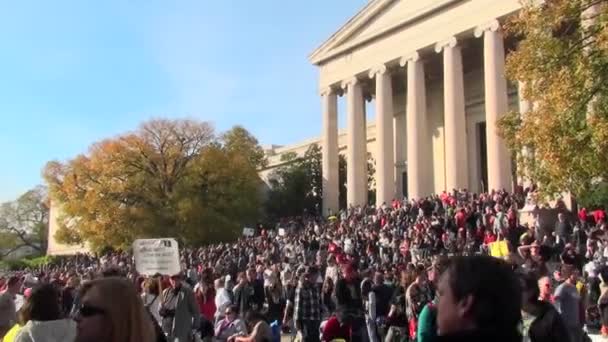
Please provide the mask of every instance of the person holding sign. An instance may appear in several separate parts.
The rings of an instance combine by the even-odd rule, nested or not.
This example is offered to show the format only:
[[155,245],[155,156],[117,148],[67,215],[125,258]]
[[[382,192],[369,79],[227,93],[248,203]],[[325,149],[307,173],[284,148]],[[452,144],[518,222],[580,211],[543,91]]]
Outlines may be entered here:
[[199,326],[200,318],[200,313],[194,295],[193,290],[183,282],[181,274],[177,274],[170,277],[170,287],[163,291],[161,305],[159,313],[162,318],[162,329],[168,337],[168,341],[173,342],[186,342],[192,340],[192,330]]

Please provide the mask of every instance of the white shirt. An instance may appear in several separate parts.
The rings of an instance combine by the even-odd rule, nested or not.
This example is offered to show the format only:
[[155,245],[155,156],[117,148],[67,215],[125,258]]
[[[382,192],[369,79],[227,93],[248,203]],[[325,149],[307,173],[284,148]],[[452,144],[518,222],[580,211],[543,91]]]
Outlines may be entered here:
[[157,296],[152,294],[142,294],[142,300],[144,304],[144,306],[148,308],[148,309],[152,315],[157,321],[160,324],[162,321],[162,317],[161,317],[159,312],[161,303],[161,295]]
[[588,275],[588,276],[593,278],[597,277],[597,273],[598,267],[594,261],[591,261],[584,265],[584,273],[585,271]]
[[218,317],[223,316],[226,309],[231,303],[230,297],[228,291],[224,288],[222,288],[217,291],[215,298],[216,312],[216,317]]

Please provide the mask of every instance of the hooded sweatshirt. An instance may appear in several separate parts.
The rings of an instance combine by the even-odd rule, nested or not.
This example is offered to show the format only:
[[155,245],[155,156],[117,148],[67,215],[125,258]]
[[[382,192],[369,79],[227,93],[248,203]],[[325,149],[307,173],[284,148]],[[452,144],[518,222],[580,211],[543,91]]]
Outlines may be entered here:
[[17,342],[74,342],[76,335],[76,324],[73,320],[65,319],[60,320],[48,321],[29,321],[18,333],[14,341]]

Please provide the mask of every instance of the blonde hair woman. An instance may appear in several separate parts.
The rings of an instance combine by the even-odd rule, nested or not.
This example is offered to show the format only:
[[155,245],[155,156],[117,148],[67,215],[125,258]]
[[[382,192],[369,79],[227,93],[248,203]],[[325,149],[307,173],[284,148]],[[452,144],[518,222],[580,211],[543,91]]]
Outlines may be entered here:
[[93,280],[84,284],[81,291],[81,304],[75,319],[77,323],[77,342],[152,342],[156,340],[155,330],[151,320],[145,309],[141,299],[132,283],[122,278],[110,277]]

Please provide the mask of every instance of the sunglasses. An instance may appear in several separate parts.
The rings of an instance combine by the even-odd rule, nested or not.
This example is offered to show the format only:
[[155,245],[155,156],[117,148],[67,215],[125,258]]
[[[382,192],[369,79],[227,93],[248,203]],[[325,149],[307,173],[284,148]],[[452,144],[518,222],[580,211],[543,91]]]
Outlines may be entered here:
[[78,313],[78,315],[82,317],[90,317],[98,315],[103,315],[107,312],[104,309],[93,306],[87,305],[83,305],[79,308]]

